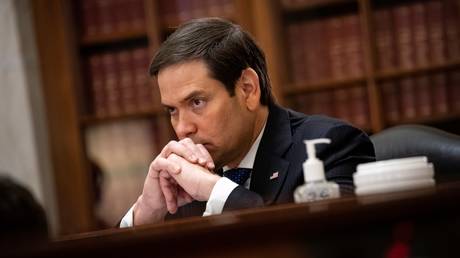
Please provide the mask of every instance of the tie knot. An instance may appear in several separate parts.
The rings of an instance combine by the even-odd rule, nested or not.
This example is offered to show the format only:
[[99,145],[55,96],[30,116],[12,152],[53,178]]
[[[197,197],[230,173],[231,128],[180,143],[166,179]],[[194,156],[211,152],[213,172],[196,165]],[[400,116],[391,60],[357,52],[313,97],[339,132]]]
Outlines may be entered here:
[[231,169],[224,172],[224,176],[228,178],[239,185],[242,185],[250,176],[252,169],[244,168],[233,168],[235,169]]

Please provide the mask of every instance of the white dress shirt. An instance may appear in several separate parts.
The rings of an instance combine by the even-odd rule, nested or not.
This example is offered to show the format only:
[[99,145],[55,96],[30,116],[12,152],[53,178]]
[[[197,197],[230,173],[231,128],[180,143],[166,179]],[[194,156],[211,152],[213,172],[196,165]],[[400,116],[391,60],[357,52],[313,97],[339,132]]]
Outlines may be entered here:
[[[207,201],[206,208],[203,214],[205,216],[221,214],[226,201],[231,192],[239,185],[224,176],[218,180],[213,189],[210,196],[209,200]],[[254,164],[256,155],[266,124],[265,123],[262,129],[249,151],[245,156],[238,166],[238,168],[244,168],[253,169]],[[134,204],[123,218],[120,224],[120,228],[129,227],[133,226],[133,212]],[[248,189],[249,189],[252,174],[245,182],[243,186]],[[223,172],[232,168],[224,165]]]

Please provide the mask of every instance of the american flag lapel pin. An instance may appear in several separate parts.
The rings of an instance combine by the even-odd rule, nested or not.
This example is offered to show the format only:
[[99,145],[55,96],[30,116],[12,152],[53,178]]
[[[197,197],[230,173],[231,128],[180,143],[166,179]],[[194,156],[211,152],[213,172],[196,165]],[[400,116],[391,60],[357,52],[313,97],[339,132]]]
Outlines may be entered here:
[[275,172],[270,176],[270,180],[272,180],[278,178],[279,174],[279,172],[277,171]]

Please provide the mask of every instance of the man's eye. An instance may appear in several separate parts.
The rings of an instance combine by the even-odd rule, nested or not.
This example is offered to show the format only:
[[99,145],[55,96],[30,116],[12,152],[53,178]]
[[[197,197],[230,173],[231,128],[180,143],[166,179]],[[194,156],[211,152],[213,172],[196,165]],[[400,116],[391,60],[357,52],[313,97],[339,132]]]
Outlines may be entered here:
[[177,111],[176,112],[176,108],[171,107],[167,107],[166,110],[170,115],[174,115]]
[[204,100],[199,99],[196,99],[192,100],[192,106],[195,108],[199,108],[203,106],[204,106],[205,102]]

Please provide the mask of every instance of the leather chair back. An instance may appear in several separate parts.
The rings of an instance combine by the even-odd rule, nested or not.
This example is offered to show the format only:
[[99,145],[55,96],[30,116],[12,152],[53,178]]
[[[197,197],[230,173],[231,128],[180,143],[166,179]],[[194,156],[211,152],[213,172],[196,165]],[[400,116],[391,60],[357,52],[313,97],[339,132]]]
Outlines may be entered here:
[[460,136],[453,134],[431,127],[419,125],[402,125],[386,129],[378,133],[371,136],[371,140],[374,144],[377,160],[381,160],[417,156],[427,156],[429,161],[434,164],[435,174],[435,178],[437,182],[442,182],[454,180],[460,180]]

